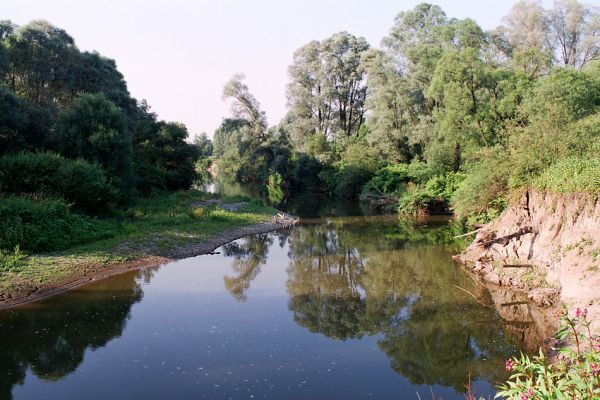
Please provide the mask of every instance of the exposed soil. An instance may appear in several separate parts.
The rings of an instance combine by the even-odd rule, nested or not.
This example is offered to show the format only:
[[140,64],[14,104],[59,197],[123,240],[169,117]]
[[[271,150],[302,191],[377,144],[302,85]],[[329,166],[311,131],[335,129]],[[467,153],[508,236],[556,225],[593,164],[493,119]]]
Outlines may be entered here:
[[290,227],[296,224],[298,220],[289,214],[280,213],[270,221],[226,231],[201,242],[184,244],[158,253],[155,248],[135,248],[136,258],[126,262],[107,264],[86,260],[76,263],[72,268],[73,273],[67,278],[51,285],[41,287],[23,286],[16,292],[0,294],[0,310],[14,307],[53,296],[85,284],[136,269],[159,266],[175,260],[205,254],[213,253],[216,248],[233,241],[249,235],[269,232]]
[[483,280],[494,285],[525,293],[529,300],[540,306],[556,305],[563,302],[571,309],[586,307],[596,329],[600,328],[600,200],[588,194],[571,194],[565,195],[542,193],[531,190],[525,192],[497,219],[480,230],[472,244],[454,259],[463,263]]

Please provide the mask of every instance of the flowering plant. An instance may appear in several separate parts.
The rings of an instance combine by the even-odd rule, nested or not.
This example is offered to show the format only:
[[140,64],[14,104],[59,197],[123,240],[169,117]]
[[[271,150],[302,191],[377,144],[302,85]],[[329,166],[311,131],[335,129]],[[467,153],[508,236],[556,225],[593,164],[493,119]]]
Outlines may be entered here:
[[569,316],[568,310],[564,309],[560,314],[560,326],[555,338],[563,342],[572,343],[572,347],[567,346],[557,349],[559,352],[558,361],[549,364],[541,349],[538,355],[531,358],[525,355],[506,360],[505,368],[513,373],[506,383],[500,386],[496,398],[502,398],[515,400],[552,399],[600,399],[600,338],[591,334],[590,323],[587,317],[587,310],[577,309],[574,316]]

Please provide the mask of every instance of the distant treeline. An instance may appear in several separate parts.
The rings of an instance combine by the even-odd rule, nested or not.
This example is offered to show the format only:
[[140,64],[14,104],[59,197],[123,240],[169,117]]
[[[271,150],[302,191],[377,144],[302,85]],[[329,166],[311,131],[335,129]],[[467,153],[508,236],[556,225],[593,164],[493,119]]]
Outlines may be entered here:
[[371,48],[365,39],[343,31],[321,41],[314,40],[297,50],[289,68],[288,115],[277,125],[268,129],[264,113],[239,74],[226,84],[223,97],[233,98],[233,117],[224,121],[214,136],[214,153],[220,173],[240,180],[267,184],[271,190],[322,190],[341,196],[359,197],[378,204],[392,204],[405,213],[454,211],[476,222],[489,219],[502,210],[511,191],[531,185],[542,190],[562,190],[564,180],[574,181],[569,190],[600,191],[600,181],[585,178],[600,175],[597,161],[600,148],[600,12],[574,0],[558,0],[551,9],[544,9],[539,1],[518,1],[504,20],[504,25],[486,33],[474,20],[448,18],[439,6],[424,3],[398,14],[380,49]]

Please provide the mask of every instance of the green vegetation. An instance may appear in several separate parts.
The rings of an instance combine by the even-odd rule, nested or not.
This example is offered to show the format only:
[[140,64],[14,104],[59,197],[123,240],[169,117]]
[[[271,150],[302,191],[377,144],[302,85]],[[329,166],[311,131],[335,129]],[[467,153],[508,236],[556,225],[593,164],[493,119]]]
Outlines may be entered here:
[[[558,1],[550,10],[533,1],[518,1],[505,19],[506,24],[486,33],[472,20],[449,19],[439,6],[424,3],[398,14],[380,49],[371,48],[364,39],[343,31],[321,41],[314,40],[298,49],[289,68],[288,101],[289,112],[278,125],[267,130],[259,104],[237,75],[225,88],[225,97],[233,98],[234,118],[225,120],[215,135],[215,154],[218,170],[242,181],[266,184],[274,171],[279,174],[284,191],[318,190],[340,197],[358,197],[373,204],[397,207],[402,214],[453,212],[473,223],[484,222],[501,213],[511,192],[530,187],[550,190],[598,192],[593,179],[593,164],[600,149],[600,40],[597,35],[599,12],[576,1]],[[565,167],[576,156],[590,166]]]
[[560,160],[549,167],[540,175],[533,180],[532,184],[537,190],[558,193],[574,193],[579,192],[596,194],[600,192],[600,160],[596,158],[585,158],[572,157]]
[[577,309],[575,315],[570,316],[566,308],[562,313],[560,318],[561,324],[556,337],[574,346],[573,348],[564,345],[559,347],[561,357],[557,362],[549,363],[541,350],[539,355],[532,358],[525,355],[506,360],[506,370],[514,372],[506,383],[502,385],[497,397],[522,400],[540,398],[554,400],[574,398],[581,399],[596,399],[600,394],[600,389],[598,388],[600,368],[600,357],[597,337],[593,336],[590,329],[590,322],[587,317],[587,310]]
[[0,157],[0,192],[7,194],[19,195],[35,194],[47,197],[62,198],[70,203],[74,209],[90,214],[109,213],[115,206],[118,199],[118,189],[108,182],[105,172],[98,163],[91,163],[82,159],[68,159],[54,153],[48,152],[35,153],[23,152],[15,154],[10,154]]
[[203,135],[192,144],[187,142],[188,132],[183,124],[159,121],[145,101],[139,102],[129,95],[126,84],[114,61],[105,58],[98,54],[80,51],[67,33],[45,21],[34,21],[20,28],[9,21],[0,21],[0,195],[0,247],[4,264],[17,265],[9,255],[15,248],[33,252],[58,251],[111,238],[128,237],[128,210],[137,209],[149,201],[161,202],[172,192],[189,189],[205,170],[212,151],[212,143]]
[[[15,197],[5,199],[0,208],[0,245],[4,250],[0,254],[0,292],[6,293],[57,284],[66,279],[74,279],[84,275],[86,269],[102,268],[117,263],[149,256],[165,256],[176,253],[181,246],[200,242],[227,230],[266,221],[275,216],[275,209],[265,206],[259,201],[241,196],[221,198],[222,202],[246,204],[238,211],[225,211],[216,202],[202,203],[215,197],[199,191],[190,190],[159,195],[139,200],[134,207],[121,211],[115,217],[100,219],[73,213],[62,200],[31,199]],[[21,250],[33,255],[26,256]]]
[[11,249],[17,246],[32,252],[43,252],[61,250],[80,244],[115,236],[115,225],[107,220],[99,220],[74,213],[64,201],[59,199],[53,200],[18,197],[9,197],[2,200],[0,204],[0,249]]

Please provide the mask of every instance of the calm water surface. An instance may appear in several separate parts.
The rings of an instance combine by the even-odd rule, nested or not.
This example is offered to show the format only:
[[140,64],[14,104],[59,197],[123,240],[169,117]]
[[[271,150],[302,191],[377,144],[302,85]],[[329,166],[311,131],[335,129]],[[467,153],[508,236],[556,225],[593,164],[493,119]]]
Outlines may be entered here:
[[[457,248],[438,244],[454,234],[446,224],[430,221],[421,227],[399,222],[394,216],[312,218],[290,231],[250,236],[220,248],[220,254],[199,256],[155,268],[128,273],[82,287],[65,295],[0,314],[0,399],[369,399],[406,399],[427,398],[460,399],[470,376],[480,394],[493,395],[493,383],[504,378],[503,359],[519,349],[506,323],[492,307],[481,305],[486,293],[449,258]],[[341,213],[334,207],[329,214]]]

